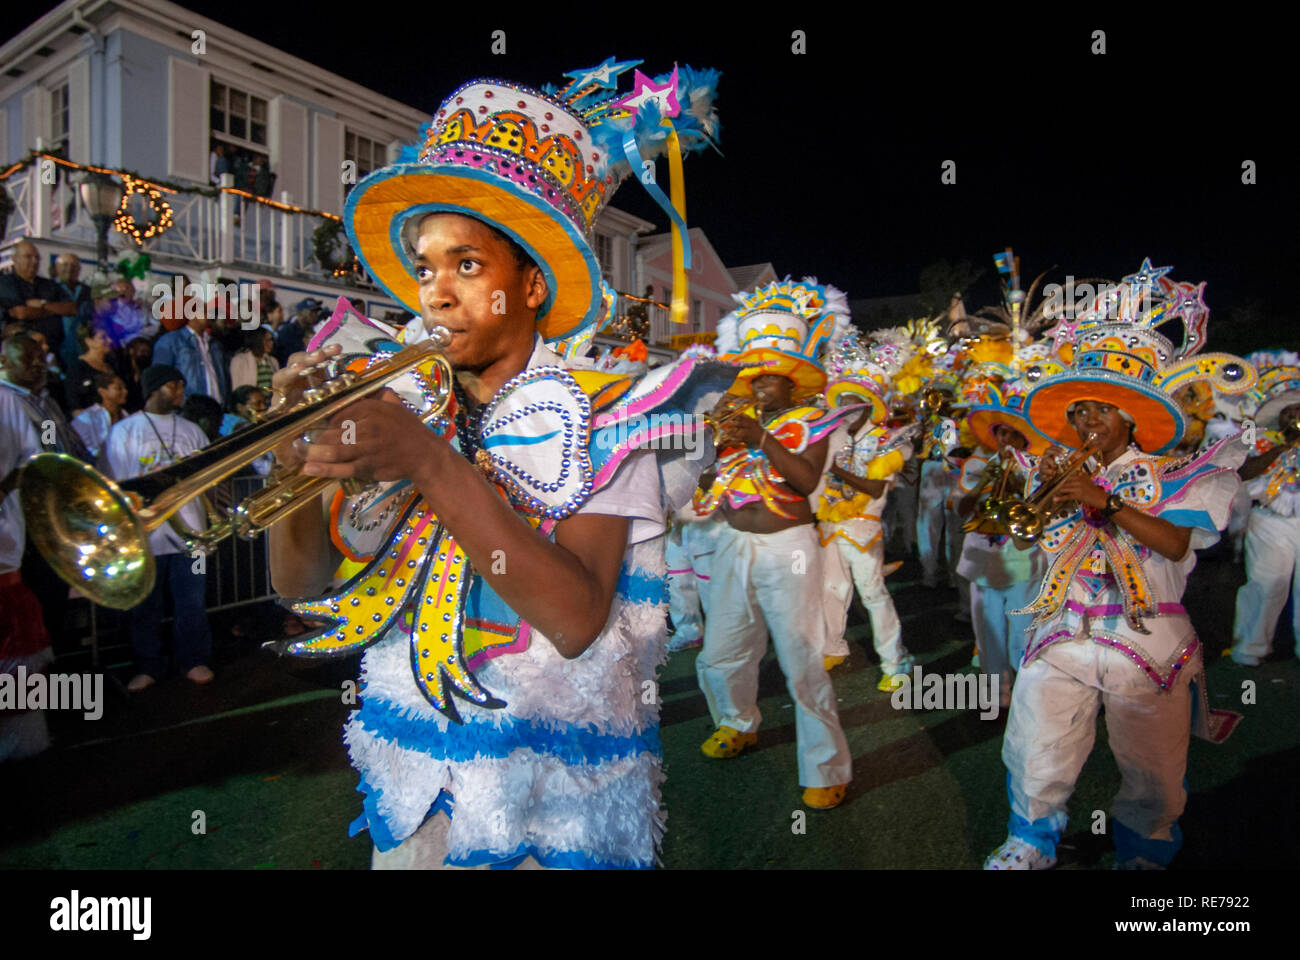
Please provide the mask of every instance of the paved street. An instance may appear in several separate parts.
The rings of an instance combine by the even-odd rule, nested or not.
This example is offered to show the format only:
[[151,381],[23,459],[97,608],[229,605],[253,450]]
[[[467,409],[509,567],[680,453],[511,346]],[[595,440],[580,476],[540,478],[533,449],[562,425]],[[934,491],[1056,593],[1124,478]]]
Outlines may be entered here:
[[[218,682],[205,689],[174,679],[132,700],[112,691],[100,722],[53,714],[57,746],[38,759],[1,767],[0,866],[44,868],[366,868],[370,857],[367,837],[347,838],[347,825],[361,809],[338,731],[347,711],[338,692],[356,664],[309,665],[278,659],[228,632],[235,618],[219,619]],[[694,677],[695,650],[673,655],[661,679],[668,829],[663,855],[667,868],[838,867],[880,869],[973,869],[1004,838],[1007,810],[999,752],[1005,717],[981,721],[975,711],[897,711],[875,686],[879,678],[863,610],[854,602],[851,660],[832,673],[856,776],[844,805],[832,812],[808,812],[799,831],[793,716],[780,672],[770,654],[760,677],[764,723],[756,750],[732,761],[710,761],[697,750],[712,728]],[[1185,601],[1209,651],[1212,703],[1245,711],[1246,719],[1224,746],[1193,740],[1188,778],[1191,795],[1183,826],[1187,842],[1176,869],[1293,866],[1300,861],[1300,839],[1292,816],[1300,799],[1300,672],[1285,625],[1273,660],[1252,671],[1218,658],[1230,635],[1233,602],[1243,571],[1228,558],[1205,558],[1193,576]],[[973,642],[967,626],[954,622],[956,591],[923,591],[914,562],[890,577],[908,645],[927,672],[968,669]],[[1062,869],[1109,867],[1110,838],[1090,833],[1094,810],[1107,811],[1119,779],[1102,731],[1071,803],[1071,820],[1062,851]],[[1256,683],[1256,704],[1241,705],[1243,681]],[[207,833],[193,833],[195,811],[204,811]]]

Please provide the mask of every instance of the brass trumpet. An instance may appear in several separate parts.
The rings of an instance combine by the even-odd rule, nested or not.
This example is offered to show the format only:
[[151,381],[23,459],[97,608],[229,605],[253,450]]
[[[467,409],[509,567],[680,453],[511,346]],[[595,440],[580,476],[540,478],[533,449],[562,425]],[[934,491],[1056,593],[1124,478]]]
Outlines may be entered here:
[[[59,576],[94,602],[117,610],[133,607],[150,594],[155,580],[155,562],[148,548],[148,535],[172,517],[182,506],[263,455],[321,425],[354,401],[378,392],[400,376],[432,360],[439,367],[437,398],[421,419],[427,422],[445,410],[452,394],[452,370],[441,351],[451,339],[445,328],[436,328],[429,339],[404,349],[358,374],[344,372],[305,393],[300,403],[268,415],[263,421],[181,459],[166,468],[118,483],[78,460],[63,454],[36,454],[24,463],[20,479],[20,496],[29,534],[38,550]],[[182,529],[182,535],[207,547],[234,533],[251,540],[267,527],[317,499],[332,480],[283,469],[264,489],[242,501],[231,513],[201,535]]]
[[1005,514],[1008,507],[1015,501],[1006,499],[1005,494],[1011,474],[1015,472],[1011,465],[1004,462],[1005,454],[1000,452],[998,459],[989,463],[985,470],[977,489],[983,490],[987,485],[992,487],[989,495],[977,503],[972,518],[966,521],[962,527],[962,533],[1001,534],[1005,533]]
[[704,420],[712,427],[715,446],[721,442],[726,431],[726,425],[730,422],[746,412],[752,404],[751,398],[728,393],[721,396],[710,412],[704,415]]
[[931,388],[925,391],[922,398],[921,407],[925,416],[933,419],[947,416],[950,412],[950,399],[943,391]]
[[1100,451],[1100,446],[1094,435],[1089,435],[1083,448],[1075,453],[1061,468],[1053,479],[1042,486],[1028,499],[1011,498],[1006,501],[1002,514],[1003,523],[1008,533],[1018,539],[1033,543],[1039,538],[1055,511],[1050,504],[1051,498],[1060,485],[1076,471],[1085,467],[1086,462]]

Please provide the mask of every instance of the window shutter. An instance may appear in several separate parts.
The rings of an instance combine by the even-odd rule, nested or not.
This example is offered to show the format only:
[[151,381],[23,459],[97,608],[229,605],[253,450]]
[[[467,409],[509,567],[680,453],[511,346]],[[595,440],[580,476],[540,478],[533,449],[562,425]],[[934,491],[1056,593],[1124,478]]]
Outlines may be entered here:
[[172,56],[169,60],[168,86],[169,90],[168,175],[210,186],[208,131],[208,71]]
[[309,204],[308,191],[307,138],[307,113],[305,107],[282,96],[272,99],[270,106],[270,159],[271,169],[277,176],[275,184],[275,200],[282,191],[288,191],[293,203],[305,206]]
[[69,66],[68,79],[69,103],[69,159],[79,163],[91,163],[90,151],[91,133],[90,98],[90,80],[89,61],[86,57],[75,61]]
[[317,114],[315,120],[312,179],[313,183],[312,205],[317,209],[341,215],[343,203],[343,187],[341,177],[341,166],[344,159],[344,124],[335,118]]
[[9,114],[6,108],[0,107],[0,163],[7,165],[17,158],[10,157],[9,152],[8,129],[8,124]]

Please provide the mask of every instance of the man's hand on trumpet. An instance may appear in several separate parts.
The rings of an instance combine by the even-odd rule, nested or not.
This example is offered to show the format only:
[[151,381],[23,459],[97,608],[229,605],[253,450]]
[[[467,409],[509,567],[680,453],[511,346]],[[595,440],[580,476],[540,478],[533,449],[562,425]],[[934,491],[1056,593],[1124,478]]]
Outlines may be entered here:
[[449,445],[425,426],[417,415],[408,409],[392,391],[384,390],[376,397],[365,398],[349,405],[333,417],[328,426],[316,432],[307,448],[303,474],[335,478],[354,478],[364,483],[410,479],[419,486],[437,472],[445,457],[454,455]]
[[1086,473],[1078,472],[1063,480],[1060,486],[1052,496],[1052,502],[1057,505],[1070,502],[1078,502],[1098,510],[1105,509],[1110,492],[1097,485]]
[[[272,400],[268,413],[274,413],[284,408],[297,405],[306,389],[320,385],[325,379],[323,373],[316,369],[317,365],[338,355],[342,347],[336,344],[310,353],[296,353],[291,355],[285,367],[275,372],[272,378]],[[276,462],[283,467],[296,470],[304,461],[306,446],[300,438],[285,443],[274,451]]]

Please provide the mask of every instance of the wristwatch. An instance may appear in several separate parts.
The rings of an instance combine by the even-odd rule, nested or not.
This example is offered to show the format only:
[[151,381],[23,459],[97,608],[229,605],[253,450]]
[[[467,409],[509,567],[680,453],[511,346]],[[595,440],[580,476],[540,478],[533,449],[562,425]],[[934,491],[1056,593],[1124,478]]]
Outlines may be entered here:
[[1122,510],[1126,504],[1117,494],[1111,493],[1107,498],[1105,506],[1100,512],[1103,516],[1108,518],[1113,516]]

